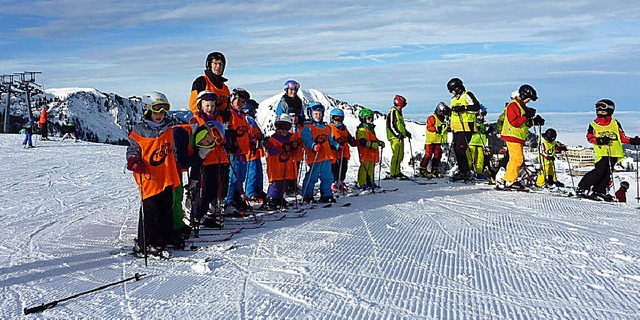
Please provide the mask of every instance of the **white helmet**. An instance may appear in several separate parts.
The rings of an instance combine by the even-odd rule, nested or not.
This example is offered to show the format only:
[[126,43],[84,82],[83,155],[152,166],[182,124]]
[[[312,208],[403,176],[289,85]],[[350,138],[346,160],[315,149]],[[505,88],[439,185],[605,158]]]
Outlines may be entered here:
[[202,101],[215,101],[217,100],[217,96],[214,92],[206,90],[204,90],[199,93],[196,100],[196,104],[198,109],[201,109],[201,105]]
[[275,123],[281,122],[285,122],[290,124],[294,124],[293,123],[292,119],[290,115],[285,113],[283,113],[278,116],[277,117]]
[[142,104],[143,112],[146,114],[148,110],[157,105],[166,105],[165,111],[168,111],[170,108],[170,104],[167,98],[163,93],[157,92],[151,92],[143,95],[142,98]]

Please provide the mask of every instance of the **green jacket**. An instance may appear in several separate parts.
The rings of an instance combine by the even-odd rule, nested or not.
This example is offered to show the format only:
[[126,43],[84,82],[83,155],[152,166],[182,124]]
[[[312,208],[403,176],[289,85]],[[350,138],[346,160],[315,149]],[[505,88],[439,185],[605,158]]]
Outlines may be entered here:
[[390,109],[390,110],[386,118],[386,126],[387,138],[389,141],[393,140],[404,139],[407,135],[407,131],[405,127],[404,119],[401,110],[395,106]]

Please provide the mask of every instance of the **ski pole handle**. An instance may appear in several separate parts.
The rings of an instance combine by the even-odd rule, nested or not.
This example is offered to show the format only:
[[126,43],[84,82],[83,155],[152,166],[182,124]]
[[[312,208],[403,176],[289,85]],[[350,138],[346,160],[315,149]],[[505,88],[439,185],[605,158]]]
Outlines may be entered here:
[[56,301],[45,304],[42,304],[38,306],[30,308],[24,308],[24,315],[26,315],[34,313],[38,313],[50,308],[51,308],[57,305],[58,302]]

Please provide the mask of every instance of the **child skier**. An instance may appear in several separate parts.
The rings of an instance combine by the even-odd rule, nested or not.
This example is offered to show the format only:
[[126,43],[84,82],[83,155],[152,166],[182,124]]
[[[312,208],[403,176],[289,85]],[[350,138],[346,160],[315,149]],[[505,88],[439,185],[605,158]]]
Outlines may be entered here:
[[[203,224],[208,227],[222,227],[222,217],[221,213],[222,199],[227,194],[227,190],[229,174],[229,160],[225,148],[229,145],[225,139],[215,145],[206,156],[201,166],[192,167],[190,173],[188,191],[188,197],[192,199],[191,212],[191,219],[194,224],[192,227]],[[216,111],[216,103],[218,99],[215,93],[206,90],[199,93],[197,97],[196,104],[197,111],[189,121],[193,132],[199,127],[208,123],[220,124],[222,126],[224,116]],[[222,129],[222,136],[226,138],[226,130]]]
[[323,120],[325,109],[323,105],[318,102],[312,102],[307,109],[309,118],[302,130],[301,134],[307,158],[307,162],[309,169],[304,178],[302,188],[302,193],[303,201],[307,203],[315,203],[313,188],[316,182],[320,179],[320,191],[321,195],[319,202],[325,203],[332,202],[336,202],[331,189],[331,185],[333,181],[333,176],[331,170],[332,153],[331,148],[340,151],[340,146],[332,137],[330,127]]
[[467,157],[470,169],[475,173],[475,178],[481,180],[486,180],[487,178],[484,174],[485,163],[484,150],[487,145],[487,134],[484,120],[487,113],[486,109],[481,104],[481,109],[476,116],[476,131],[474,131],[469,142],[469,146],[467,152]]
[[139,217],[138,236],[135,251],[156,255],[160,253],[166,245],[170,245],[173,231],[172,216],[173,190],[180,182],[173,151],[174,146],[171,128],[172,124],[166,114],[170,107],[169,101],[164,94],[157,92],[151,92],[143,96],[142,101],[144,116],[143,121],[135,126],[129,137],[130,145],[126,151],[127,168],[132,171],[135,179],[139,187],[142,204]]
[[629,188],[629,184],[627,181],[623,181],[620,183],[620,187],[615,193],[615,195],[618,201],[619,202],[626,203],[626,192],[627,192]]
[[247,115],[242,110],[246,103],[250,98],[249,92],[242,88],[234,88],[230,97],[230,101],[232,117],[228,127],[237,144],[234,152],[229,152],[229,158],[231,169],[229,175],[229,180],[228,191],[226,201],[226,207],[232,206],[236,208],[236,213],[229,213],[232,215],[244,215],[244,213],[249,207],[245,199],[241,198],[244,195],[243,186],[247,171],[247,159],[246,155],[250,150],[250,141],[252,140],[249,123],[247,121]]
[[539,142],[539,155],[538,159],[542,169],[538,172],[538,174],[536,185],[539,187],[564,187],[564,183],[557,181],[554,159],[555,160],[557,150],[558,151],[567,151],[567,147],[556,141],[557,133],[555,129],[549,128],[541,135],[541,139]]
[[375,163],[380,162],[380,153],[378,148],[384,148],[385,145],[383,141],[379,141],[375,133],[375,126],[373,123],[374,118],[373,113],[370,109],[364,108],[359,112],[359,117],[360,123],[357,129],[356,134],[360,165],[358,173],[357,189],[374,189],[378,187],[374,181],[374,173]]
[[450,178],[451,181],[470,181],[474,180],[475,176],[470,169],[467,155],[468,149],[468,144],[471,139],[472,135],[476,130],[475,122],[476,118],[476,114],[480,109],[480,103],[472,92],[468,91],[465,87],[462,80],[458,78],[451,78],[447,84],[447,91],[453,95],[449,104],[451,111],[450,127],[453,134],[453,147],[458,169]]
[[608,99],[601,99],[595,104],[596,114],[596,118],[589,126],[588,131],[586,136],[588,141],[594,145],[594,149],[596,156],[596,161],[594,169],[588,172],[581,180],[576,191],[577,195],[599,201],[613,201],[613,197],[607,193],[607,188],[612,176],[612,169],[617,162],[621,161],[624,157],[624,150],[621,143],[636,145],[640,145],[640,137],[628,138],[625,134],[621,125],[612,115],[615,110],[615,106],[614,102]]
[[33,129],[35,123],[31,120],[29,120],[24,126],[22,130],[21,130],[25,135],[25,137],[22,144],[25,148],[29,148],[33,147],[32,143]]
[[403,108],[408,104],[406,98],[400,95],[395,95],[393,102],[394,106],[390,110],[386,118],[386,124],[387,138],[391,146],[392,156],[390,170],[390,178],[401,180],[406,180],[409,178],[401,172],[401,166],[404,155],[404,138],[412,139],[411,133],[406,130],[404,118],[402,112]]
[[340,145],[341,149],[340,151],[333,151],[333,157],[332,170],[334,181],[331,188],[334,193],[340,190],[347,192],[349,189],[347,185],[344,181],[346,177],[346,173],[348,168],[348,162],[350,158],[350,150],[349,146],[355,146],[355,140],[349,132],[343,122],[344,120],[344,114],[343,110],[335,108],[330,112],[331,121],[329,125],[331,129],[331,133],[335,141]]
[[263,208],[274,210],[286,207],[286,202],[284,198],[284,190],[287,181],[296,181],[297,170],[293,155],[297,148],[294,143],[290,130],[292,125],[291,117],[288,114],[284,113],[277,116],[275,124],[276,133],[268,139],[265,145],[267,153],[267,175],[270,183],[267,192],[267,198],[263,204]]
[[61,140],[62,141],[63,141],[68,138],[73,138],[75,143],[76,142],[78,141],[76,134],[76,129],[74,124],[72,121],[68,121],[62,126],[61,131],[63,132],[63,136]]
[[290,195],[297,195],[298,189],[298,179],[300,175],[301,165],[305,157],[304,148],[300,145],[302,145],[302,141],[301,132],[304,126],[302,122],[303,117],[301,114],[293,113],[289,113],[292,121],[292,126],[290,131],[292,134],[292,140],[295,146],[293,154],[294,160],[295,161],[297,174],[296,175],[296,180],[288,180],[286,184],[285,194]]
[[247,173],[245,183],[245,192],[249,200],[259,202],[263,202],[266,196],[265,192],[263,190],[263,177],[262,158],[265,157],[264,142],[264,136],[256,121],[256,112],[258,107],[258,103],[255,100],[251,99],[244,104],[243,112],[247,115],[246,119],[250,126],[250,133],[249,135],[251,138],[249,146],[249,150],[246,155],[247,159]]
[[[426,128],[425,151],[425,155],[420,163],[419,172],[419,177],[429,178],[436,177],[440,178],[444,176],[439,170],[442,153],[442,144],[447,143],[449,127],[447,121],[450,114],[450,109],[444,102],[440,102],[435,109],[433,114],[427,118]],[[429,171],[429,163],[431,166],[431,171]]]
[[520,169],[524,161],[523,147],[528,135],[529,128],[533,125],[544,125],[544,120],[539,115],[535,116],[536,110],[527,106],[530,101],[536,101],[538,98],[537,93],[533,87],[527,84],[523,84],[519,89],[519,94],[509,103],[505,109],[505,118],[502,126],[500,139],[506,142],[509,158],[506,168],[506,172],[504,176],[496,185],[496,189],[501,190],[527,190],[519,181],[517,181]]

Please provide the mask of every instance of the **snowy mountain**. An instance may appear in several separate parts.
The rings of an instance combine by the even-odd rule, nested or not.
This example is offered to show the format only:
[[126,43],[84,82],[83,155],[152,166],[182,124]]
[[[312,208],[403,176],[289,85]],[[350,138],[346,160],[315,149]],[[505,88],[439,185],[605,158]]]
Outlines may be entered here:
[[[174,251],[172,261],[150,259],[148,268],[143,260],[127,254],[137,230],[139,196],[131,173],[123,174],[126,147],[84,142],[43,141],[34,149],[21,149],[21,135],[0,134],[0,198],[0,319],[21,319],[24,309],[64,298],[139,274],[146,274],[138,281],[131,281],[68,300],[32,317],[51,319],[171,319],[175,318],[200,319],[640,319],[640,216],[635,201],[628,204],[594,202],[543,193],[523,193],[496,191],[489,186],[432,180],[435,184],[419,185],[409,181],[382,181],[384,188],[398,191],[339,198],[334,207],[312,209],[303,217],[268,222],[259,229],[244,229],[224,243],[199,242],[199,251]],[[350,161],[347,181],[354,181],[358,162]],[[633,181],[635,173],[616,173],[616,186],[621,179]],[[204,234],[197,242],[218,237]],[[569,177],[561,173],[560,180],[570,184]],[[351,207],[339,206],[350,201]]]
[[[61,88],[44,90],[46,92],[32,96],[32,113],[37,120],[44,105],[49,106],[49,133],[59,133],[62,125],[67,121],[72,121],[76,127],[78,138],[85,141],[98,142],[114,144],[125,144],[130,128],[139,121],[142,115],[140,100],[134,97],[130,98],[125,98],[113,93],[106,93],[90,88]],[[25,95],[12,99],[12,114],[17,117],[12,119],[14,124],[24,125],[28,118]]]

